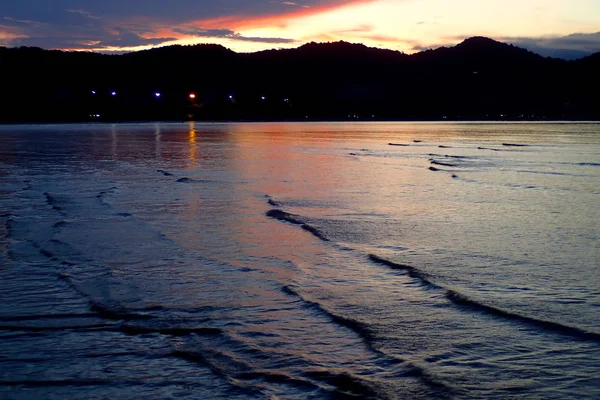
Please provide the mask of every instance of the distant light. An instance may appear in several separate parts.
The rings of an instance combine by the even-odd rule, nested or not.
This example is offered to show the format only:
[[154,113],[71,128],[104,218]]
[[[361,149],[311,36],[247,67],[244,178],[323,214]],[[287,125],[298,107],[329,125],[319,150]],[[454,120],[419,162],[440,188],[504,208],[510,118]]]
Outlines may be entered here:
[[262,96],[261,99],[264,100],[267,98],[264,96]]
[[91,92],[94,96],[96,93],[96,91],[92,90]]
[[155,95],[155,97],[159,98],[161,95],[161,93],[160,92],[156,92]]
[[96,118],[100,118],[101,115],[100,114],[96,114],[95,116]]
[[118,94],[114,91],[112,92],[111,93],[112,96],[116,96]]
[[194,99],[196,98],[196,94],[192,93],[190,95],[189,93],[189,97],[190,99]]
[[233,95],[229,95],[229,99],[233,99]]

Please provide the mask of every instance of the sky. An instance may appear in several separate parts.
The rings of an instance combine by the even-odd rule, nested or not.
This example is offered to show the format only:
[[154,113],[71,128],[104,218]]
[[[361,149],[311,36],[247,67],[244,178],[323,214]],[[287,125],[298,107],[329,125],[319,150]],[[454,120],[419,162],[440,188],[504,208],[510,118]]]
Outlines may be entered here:
[[269,49],[298,47],[308,42],[331,42],[341,40],[411,53],[431,48],[454,45],[469,37],[484,36],[523,47],[546,56],[575,58],[600,51],[600,0],[297,0],[293,1],[281,0],[0,0],[0,47],[34,46],[49,49],[113,52],[132,51],[173,44],[217,43],[238,52],[251,52]]

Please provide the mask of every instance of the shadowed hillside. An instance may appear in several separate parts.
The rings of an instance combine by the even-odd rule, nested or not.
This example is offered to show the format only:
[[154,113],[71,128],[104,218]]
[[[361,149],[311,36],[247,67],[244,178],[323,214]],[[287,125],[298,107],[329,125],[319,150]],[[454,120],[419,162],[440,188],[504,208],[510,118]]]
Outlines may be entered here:
[[0,49],[0,68],[3,78],[0,122],[116,120],[278,120],[319,119],[481,120],[600,119],[600,77],[600,54],[574,61],[545,58],[523,49],[476,36],[452,48],[441,48],[412,55],[342,42],[322,44],[312,43],[290,50],[272,50],[255,53],[236,53],[218,45],[173,46],[120,55],[47,51],[35,48]]

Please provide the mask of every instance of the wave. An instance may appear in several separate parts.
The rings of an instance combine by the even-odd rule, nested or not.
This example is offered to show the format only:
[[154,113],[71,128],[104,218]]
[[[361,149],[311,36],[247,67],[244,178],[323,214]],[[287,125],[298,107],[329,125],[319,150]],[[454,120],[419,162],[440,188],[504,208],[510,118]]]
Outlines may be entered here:
[[331,320],[339,325],[350,329],[364,339],[371,350],[380,353],[382,353],[372,347],[371,343],[374,338],[372,330],[365,324],[355,319],[339,315],[332,312],[316,301],[313,300],[299,294],[297,291],[286,285],[281,288],[282,292],[293,297],[300,299],[305,305],[318,311],[328,316]]
[[[218,362],[210,357],[210,352],[201,351],[186,349],[176,349],[170,354],[174,357],[193,362],[199,363],[205,366],[216,376],[226,379],[232,387],[247,395],[258,397],[263,397],[265,393],[257,387],[245,385],[234,377],[237,375],[234,371],[229,371]],[[248,371],[252,369],[251,366],[244,363],[240,368],[243,370]],[[234,365],[238,363],[237,361]]]
[[95,324],[73,324],[69,325],[49,326],[23,325],[10,325],[0,324],[0,331],[30,332],[37,332],[35,333],[44,332],[72,330],[85,331],[108,330],[114,326],[104,323],[97,323]]
[[406,147],[411,145],[408,144],[392,143],[391,143],[388,143],[389,146],[395,146]]
[[322,234],[318,229],[310,225],[306,224],[302,224],[301,227],[303,229],[306,231],[311,233],[316,237],[324,241],[329,241],[329,239]]
[[482,150],[498,151],[500,151],[500,149],[489,148],[485,147],[477,147],[477,149]]
[[[111,274],[106,269],[106,267],[95,265],[97,266],[86,266],[100,270],[84,271],[89,275],[87,278],[79,279],[67,273],[61,273],[57,276],[67,282],[71,288],[85,297],[89,305],[91,311],[102,318],[110,320],[136,320],[150,319],[155,318],[146,312],[157,311],[156,307],[139,308],[132,310],[125,307],[120,301],[109,298],[110,285],[106,277]],[[82,266],[74,263],[72,266]]]
[[525,144],[521,144],[507,143],[502,143],[503,146],[510,147],[526,147],[530,145]]
[[281,205],[280,203],[276,201],[269,195],[265,195],[266,200],[267,198],[267,203],[272,206],[276,207],[280,207]]
[[428,287],[441,289],[442,287],[434,283],[430,280],[426,274],[414,267],[409,265],[401,264],[385,259],[373,254],[369,254],[368,257],[370,260],[378,264],[384,265],[394,270],[399,270],[407,272],[410,277],[420,280],[423,284],[428,286]]
[[515,172],[520,173],[525,173],[536,174],[547,175],[568,176],[582,177],[587,175],[585,175],[568,173],[551,171],[544,171],[524,170],[515,170]]
[[329,241],[329,239],[319,230],[315,227],[310,225],[305,222],[306,221],[303,217],[298,215],[285,212],[277,209],[272,209],[274,210],[269,210],[266,214],[266,216],[283,221],[291,223],[295,225],[299,225],[304,230],[311,233],[316,237],[324,241]]
[[64,227],[68,225],[68,222],[64,220],[60,220],[52,225],[52,228],[57,229],[63,228]]
[[305,219],[298,215],[285,212],[277,209],[272,209],[274,210],[269,210],[266,214],[266,216],[283,221],[291,223],[297,225],[301,225],[305,223]]
[[458,167],[458,165],[456,164],[447,163],[435,160],[430,160],[430,163],[435,165],[451,167]]
[[367,384],[364,380],[354,375],[347,372],[337,373],[333,373],[327,370],[314,370],[304,373],[309,377],[326,383],[337,388],[337,390],[332,393],[336,398],[344,397],[341,398],[352,398],[363,399],[378,398],[377,393],[372,386]]
[[545,329],[584,339],[598,341],[600,340],[600,333],[589,331],[579,328],[561,324],[556,322],[539,319],[527,316],[511,311],[485,304],[472,299],[454,290],[445,288],[429,280],[428,276],[421,271],[412,266],[396,263],[372,254],[370,254],[369,259],[374,262],[387,266],[393,269],[406,271],[412,277],[418,279],[429,287],[446,290],[446,296],[449,301],[456,305],[467,307],[499,317],[526,322]]
[[[59,314],[47,316],[17,316],[0,319],[0,331],[39,332],[68,330],[89,331],[103,331],[120,332],[130,335],[142,335],[151,333],[179,337],[195,334],[206,336],[216,336],[224,333],[223,329],[207,326],[189,326],[191,321],[185,320],[180,321],[155,319],[151,317],[134,314],[120,315],[124,318],[105,318],[106,316],[99,313],[85,313],[83,314]],[[208,318],[192,321],[195,325],[210,322]],[[135,318],[125,318],[131,316]],[[111,313],[111,317],[115,314]]]
[[114,193],[119,188],[116,186],[114,186],[106,190],[100,191],[96,197],[97,198],[103,200],[103,199],[105,195]]
[[[4,380],[0,381],[0,385],[5,386],[9,386],[42,387],[55,387],[72,386],[77,387],[94,386],[98,386],[110,384],[114,384],[114,381],[105,379],[82,379],[78,378],[76,379],[59,379],[51,380],[53,379],[43,380]],[[119,384],[132,383],[139,384],[139,381],[133,381],[119,380]]]
[[265,398],[264,385],[255,383],[259,381],[280,385],[284,385],[311,393],[322,392],[320,397],[331,398],[372,398],[375,392],[357,377],[348,377],[343,373],[339,374],[331,371],[301,371],[296,368],[296,372],[292,373],[281,369],[281,364],[277,361],[274,367],[260,367],[265,363],[270,364],[269,360],[273,354],[259,349],[225,333],[216,341],[210,343],[204,340],[195,340],[192,346],[179,347],[172,352],[173,356],[202,364],[209,368],[215,375],[225,378],[237,389],[248,391],[256,397]]
[[600,340],[600,333],[586,330],[579,328],[561,324],[556,322],[539,319],[485,304],[474,300],[454,290],[449,289],[432,282],[425,273],[412,266],[393,262],[372,254],[370,254],[369,259],[374,262],[387,266],[393,269],[405,271],[412,277],[418,279],[426,285],[433,288],[446,290],[446,296],[453,304],[474,309],[483,312],[508,319],[517,320],[535,325],[544,329],[549,330],[583,339],[598,341]]
[[241,380],[255,380],[259,379],[269,383],[283,384],[301,389],[313,391],[317,389],[323,389],[323,388],[307,380],[280,372],[268,371],[253,371],[251,372],[247,372],[236,374],[234,378]]
[[[360,336],[371,350],[384,357],[386,362],[390,363],[390,365],[402,365],[406,370],[400,375],[404,377],[417,377],[429,386],[440,391],[438,394],[445,394],[440,398],[445,398],[445,395],[454,393],[455,389],[451,385],[436,377],[431,373],[409,361],[401,359],[397,356],[392,357],[372,345],[376,335],[369,326],[353,318],[339,315],[331,311],[318,302],[301,295],[290,286],[283,286],[282,291],[287,294],[300,299],[306,306],[326,315],[335,323],[339,325],[350,329]],[[371,393],[375,394],[371,385],[365,385],[364,381],[345,372],[340,374],[331,375],[330,371],[321,371],[315,377],[315,373],[308,374],[312,378],[323,379],[330,384],[334,383],[336,386],[351,389],[352,393],[359,394],[363,396],[367,396]]]
[[[135,313],[127,309],[118,303],[110,301],[107,302],[91,298],[87,300],[90,304],[90,309],[96,313],[103,318],[111,320],[121,320],[144,319],[150,319],[154,317],[146,314]],[[151,310],[144,310],[147,311],[153,311]]]
[[164,170],[158,169],[157,172],[163,174],[165,176],[173,176],[173,174]]
[[[433,282],[427,274],[415,267],[394,262],[373,254],[369,254],[368,259],[375,263],[387,266],[392,269],[404,271],[411,277],[417,279],[425,286],[429,288],[445,290],[447,299],[457,306],[467,307],[499,317],[529,323],[538,327],[582,339],[600,341],[600,333],[566,325],[556,322],[539,319],[478,302],[464,295]],[[352,329],[367,341],[371,341],[374,333],[364,324],[356,320],[334,314],[319,304],[303,297],[290,287],[285,285],[282,292],[301,298],[304,302],[317,308],[328,315],[334,322]],[[298,215],[292,214],[279,210],[270,210],[266,214],[270,217],[300,226],[323,240],[328,241],[318,229],[306,224],[306,218]]]
[[420,379],[431,387],[438,389],[437,398],[455,398],[459,394],[459,390],[451,384],[429,372],[427,369],[412,362],[409,362],[410,368],[404,375],[406,377],[415,377]]
[[63,211],[63,207],[60,205],[60,201],[58,200],[56,196],[48,192],[44,192],[43,195],[45,196],[47,204],[53,209],[56,211],[61,212]]
[[[127,387],[130,394],[135,387],[142,386],[146,389],[151,388],[176,387],[189,387],[190,381],[184,378],[180,380],[174,379],[159,381],[137,378],[125,378],[121,377],[105,378],[83,378],[79,377],[75,379],[68,378],[66,379],[33,379],[11,380],[0,380],[0,387],[11,387],[12,391],[16,386],[22,390],[17,393],[22,393],[23,388],[27,389],[32,387],[37,388],[60,387],[108,387],[112,386],[123,387]],[[13,398],[34,398],[30,392],[29,396],[21,397],[16,393]],[[45,396],[44,398],[65,398],[63,397]],[[152,358],[164,358],[164,356],[160,356]],[[47,359],[39,359],[43,362]],[[254,394],[260,393],[258,390]],[[243,393],[247,395],[253,393]],[[108,398],[103,395],[102,398]],[[95,396],[92,398],[100,398]]]
[[93,313],[80,313],[78,314],[55,314],[33,315],[23,315],[5,316],[0,319],[0,323],[7,321],[13,322],[18,321],[31,321],[46,320],[63,319],[67,318],[72,319],[87,318],[96,317],[97,315]]
[[223,183],[221,182],[216,180],[198,179],[191,178],[187,177],[183,177],[178,179],[174,182],[181,183],[191,183],[204,184],[208,184]]
[[441,154],[429,153],[428,156],[433,157],[440,157],[458,159],[465,159],[470,158],[472,157],[462,156],[453,155]]
[[[282,371],[276,371],[257,369],[253,368],[253,365],[241,360],[236,357],[221,350],[210,349],[203,346],[202,350],[178,349],[173,351],[172,356],[190,361],[201,363],[210,369],[215,375],[225,378],[234,388],[254,397],[261,398],[265,397],[265,392],[261,389],[262,385],[257,385],[250,382],[259,380],[267,383],[290,386],[311,393],[319,391],[327,398],[377,398],[376,393],[367,385],[362,383],[360,379],[348,374],[337,374],[327,371],[314,371],[300,372],[300,376]],[[330,386],[329,388],[317,383],[322,382]]]
[[86,331],[120,331],[120,323],[117,321],[108,321],[100,316],[98,313],[75,313],[71,314],[28,315],[9,316],[0,318],[0,331],[31,332],[39,333],[48,332],[69,330]]
[[[129,322],[124,323],[120,328],[121,331],[130,335],[138,335],[150,333],[155,333],[172,336],[185,336],[191,334],[211,335],[209,336],[224,334],[223,330],[218,328],[202,326],[188,327],[178,325],[177,321],[168,321],[152,320],[145,324],[143,321]],[[198,323],[207,322],[211,319],[204,319],[194,322]],[[190,324],[187,321],[183,321],[178,324]]]
[[583,329],[561,324],[556,322],[548,321],[527,316],[500,308],[481,303],[453,290],[447,290],[446,297],[455,304],[481,311],[497,316],[529,323],[545,329],[588,340],[600,341],[600,333],[588,331]]
[[269,205],[279,208],[279,209],[289,207],[306,209],[307,208],[317,208],[321,209],[326,208],[347,208],[344,204],[338,201],[333,202],[333,201],[322,200],[308,199],[304,198],[300,199],[292,199],[288,198],[280,199],[281,198],[276,199],[271,196],[267,194],[264,197]]

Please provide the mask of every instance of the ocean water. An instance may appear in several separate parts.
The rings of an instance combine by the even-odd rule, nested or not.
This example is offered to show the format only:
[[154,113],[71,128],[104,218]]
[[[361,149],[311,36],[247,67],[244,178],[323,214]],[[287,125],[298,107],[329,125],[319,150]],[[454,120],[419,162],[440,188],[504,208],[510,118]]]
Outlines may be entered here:
[[2,126],[0,130],[0,395],[4,399],[353,399],[514,399],[600,398],[600,124],[271,123],[185,124]]

